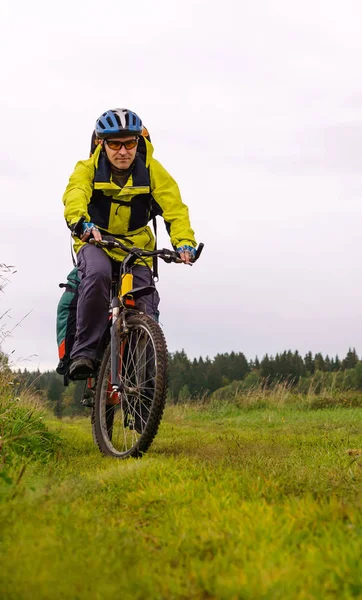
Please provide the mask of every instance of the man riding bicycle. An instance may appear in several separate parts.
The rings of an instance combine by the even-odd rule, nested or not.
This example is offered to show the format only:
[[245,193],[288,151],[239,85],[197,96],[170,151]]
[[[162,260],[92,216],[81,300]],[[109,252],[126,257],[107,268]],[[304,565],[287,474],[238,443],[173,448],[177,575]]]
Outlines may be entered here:
[[[144,159],[137,151],[140,137],[143,131],[141,119],[133,111],[117,108],[103,113],[96,121],[95,130],[97,146],[91,158],[78,162],[70,179],[63,197],[65,220],[75,236],[74,248],[77,255],[78,273],[80,280],[77,310],[77,328],[75,340],[70,357],[69,377],[73,379],[86,378],[93,372],[97,346],[108,323],[109,293],[114,267],[122,261],[125,255],[120,249],[105,249],[87,243],[91,237],[96,241],[102,241],[102,235],[111,235],[125,244],[147,250],[154,250],[155,238],[148,224],[153,215],[162,215],[173,246],[185,264],[190,264],[195,256],[196,241],[190,224],[188,208],[182,201],[177,183],[157,160],[153,159],[153,145],[144,137],[146,152]],[[157,291],[138,300],[143,303],[146,313],[156,319],[158,314],[159,295]],[[137,263],[133,269],[134,287],[149,285],[149,268]]]

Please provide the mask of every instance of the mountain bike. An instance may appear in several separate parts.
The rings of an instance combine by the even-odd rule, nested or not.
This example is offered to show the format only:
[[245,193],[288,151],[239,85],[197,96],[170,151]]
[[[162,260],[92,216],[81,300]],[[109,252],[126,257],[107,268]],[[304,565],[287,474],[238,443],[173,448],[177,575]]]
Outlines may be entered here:
[[[157,321],[145,313],[137,300],[154,291],[155,287],[151,270],[146,259],[157,257],[168,263],[181,263],[179,256],[175,251],[167,249],[148,251],[134,247],[130,248],[114,238],[104,237],[101,242],[90,241],[100,247],[121,249],[128,254],[120,264],[119,274],[112,280],[110,295],[110,308],[109,325],[98,351],[95,372],[87,381],[84,405],[93,407],[91,416],[93,439],[103,454],[117,458],[140,457],[147,451],[157,433],[162,417],[166,401],[167,387],[168,354],[164,335]],[[132,268],[136,262],[146,264],[150,270],[150,282],[148,286],[133,288]],[[199,244],[193,263],[199,258],[204,244]]]

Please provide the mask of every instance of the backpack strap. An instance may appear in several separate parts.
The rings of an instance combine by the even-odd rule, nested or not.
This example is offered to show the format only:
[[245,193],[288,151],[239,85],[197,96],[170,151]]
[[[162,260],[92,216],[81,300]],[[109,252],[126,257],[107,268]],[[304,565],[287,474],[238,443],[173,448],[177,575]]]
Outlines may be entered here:
[[[153,255],[153,276],[154,280],[158,281],[159,280],[158,267],[158,258],[156,254],[154,257]],[[157,222],[155,214],[152,219],[153,229],[154,229],[155,241],[155,250],[157,250]]]

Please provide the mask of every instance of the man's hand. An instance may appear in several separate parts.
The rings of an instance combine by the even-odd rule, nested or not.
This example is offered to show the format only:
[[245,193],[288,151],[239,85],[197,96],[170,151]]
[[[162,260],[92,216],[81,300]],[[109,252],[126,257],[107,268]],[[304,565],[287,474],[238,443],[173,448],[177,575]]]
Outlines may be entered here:
[[81,236],[80,237],[81,241],[86,242],[92,234],[95,241],[100,241],[102,240],[102,236],[97,227],[92,223],[87,222],[83,222],[82,226],[83,228],[83,232]]
[[186,245],[178,248],[177,247],[177,252],[179,255],[183,263],[188,264],[191,266],[194,258],[195,258],[196,252],[195,248]]

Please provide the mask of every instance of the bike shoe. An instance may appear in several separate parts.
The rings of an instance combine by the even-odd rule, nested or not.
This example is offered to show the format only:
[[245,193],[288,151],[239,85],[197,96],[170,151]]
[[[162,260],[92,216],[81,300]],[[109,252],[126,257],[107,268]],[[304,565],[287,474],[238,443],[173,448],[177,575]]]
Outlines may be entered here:
[[79,357],[72,360],[69,370],[68,375],[69,379],[74,380],[83,380],[88,378],[93,372],[94,368],[94,364],[92,360],[86,357]]

